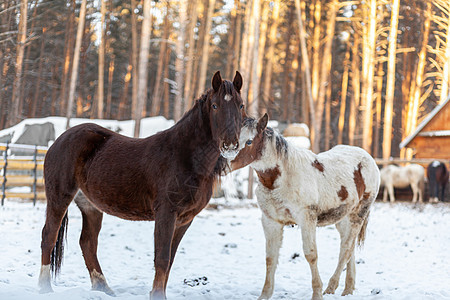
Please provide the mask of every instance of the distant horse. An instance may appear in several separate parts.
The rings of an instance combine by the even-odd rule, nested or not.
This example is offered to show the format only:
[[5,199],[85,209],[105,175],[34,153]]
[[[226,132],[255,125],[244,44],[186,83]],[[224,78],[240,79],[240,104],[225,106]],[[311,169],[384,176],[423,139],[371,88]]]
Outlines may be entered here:
[[[430,190],[430,196],[429,203],[435,203],[439,202],[438,196],[440,196],[440,200],[443,201],[445,200],[445,189],[447,184],[449,180],[449,173],[444,163],[438,161],[434,161],[428,165],[427,170],[427,176],[429,184]],[[440,194],[439,189],[441,189]]]
[[341,145],[317,155],[306,149],[294,145],[270,128],[266,128],[268,119],[266,114],[258,121],[251,119],[245,119],[240,139],[241,144],[245,143],[245,147],[231,163],[232,170],[238,169],[248,164],[256,171],[260,182],[256,191],[257,200],[262,213],[262,223],[266,239],[266,280],[259,299],[267,299],[272,296],[274,288],[274,275],[278,261],[279,251],[282,243],[283,227],[290,224],[297,224],[301,227],[304,255],[310,266],[312,277],[313,299],[322,299],[322,282],[319,275],[317,264],[316,227],[335,224],[341,236],[341,244],[338,265],[324,293],[333,294],[338,286],[340,276],[345,266],[347,266],[346,284],[342,295],[352,294],[355,288],[355,257],[354,252],[356,240],[361,244],[364,240],[370,207],[377,195],[380,181],[379,170],[373,158],[361,148]]
[[417,164],[410,164],[404,167],[400,167],[395,165],[389,165],[381,169],[381,185],[385,187],[383,197],[383,201],[387,203],[387,195],[389,191],[389,197],[391,202],[395,202],[394,188],[405,188],[411,186],[413,193],[412,203],[416,203],[418,198],[419,202],[423,202],[424,174],[424,168]]
[[212,79],[212,89],[207,90],[189,111],[172,128],[143,139],[129,138],[94,124],[84,124],[71,128],[61,135],[49,149],[44,164],[44,173],[47,202],[46,222],[42,232],[42,257],[39,281],[42,293],[52,291],[50,280],[50,268],[56,275],[59,271],[63,254],[63,240],[67,226],[67,209],[79,188],[86,197],[75,200],[82,213],[83,222],[80,240],[80,245],[91,279],[93,289],[113,294],[106,281],[97,258],[97,243],[102,221],[103,212],[128,220],[155,221],[154,238],[155,254],[154,259],[155,275],[150,298],[164,299],[168,277],[178,245],[193,219],[207,204],[211,197],[214,183],[225,170],[228,158],[234,157],[237,153],[242,119],[245,114],[241,97],[242,77],[237,71],[233,81],[223,81],[218,71]]

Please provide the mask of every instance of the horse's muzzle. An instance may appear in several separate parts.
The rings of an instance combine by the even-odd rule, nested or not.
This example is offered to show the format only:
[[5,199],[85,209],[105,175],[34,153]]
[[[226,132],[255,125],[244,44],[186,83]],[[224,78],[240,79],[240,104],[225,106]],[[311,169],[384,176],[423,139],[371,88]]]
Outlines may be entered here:
[[235,158],[239,152],[239,142],[237,141],[236,143],[232,143],[228,144],[224,142],[222,144],[220,148],[220,152],[223,157],[227,159],[231,159],[231,160]]

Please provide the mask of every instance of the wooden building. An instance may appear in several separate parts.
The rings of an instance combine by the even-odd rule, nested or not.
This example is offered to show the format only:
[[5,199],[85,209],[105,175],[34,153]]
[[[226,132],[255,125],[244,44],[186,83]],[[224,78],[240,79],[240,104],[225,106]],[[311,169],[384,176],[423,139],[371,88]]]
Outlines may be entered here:
[[450,95],[445,101],[433,109],[417,127],[415,131],[403,140],[400,144],[400,148],[412,148],[414,152],[414,158],[421,159],[436,159],[445,162],[450,160]]

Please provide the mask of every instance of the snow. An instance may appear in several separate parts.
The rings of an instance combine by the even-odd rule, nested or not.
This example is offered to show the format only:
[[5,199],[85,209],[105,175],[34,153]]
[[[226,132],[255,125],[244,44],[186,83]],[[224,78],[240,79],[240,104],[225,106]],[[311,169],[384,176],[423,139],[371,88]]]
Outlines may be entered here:
[[[107,280],[118,297],[112,298],[103,293],[90,290],[90,281],[78,243],[81,226],[81,215],[75,204],[69,207],[68,241],[61,273],[54,286],[55,293],[39,295],[37,285],[40,263],[40,233],[44,222],[45,204],[40,202],[34,208],[30,202],[6,201],[0,212],[1,241],[0,246],[0,299],[148,299],[154,274],[153,263],[153,222],[132,222],[105,215],[100,235],[98,256]],[[418,205],[397,202],[393,204],[385,203],[375,203],[371,212],[365,246],[356,252],[357,269],[356,290],[353,296],[341,297],[345,279],[344,273],[335,295],[325,295],[323,299],[450,299],[449,283],[450,275],[450,207],[447,203]],[[220,203],[224,207],[219,210],[205,209],[197,216],[180,245],[170,276],[167,293],[168,299],[257,299],[264,282],[265,270],[264,236],[260,222],[260,212],[253,200],[230,202],[224,199],[213,199],[213,203]],[[312,293],[309,267],[302,254],[300,231],[297,226],[285,228],[284,240],[280,255],[273,299],[309,299]],[[317,229],[320,274],[325,287],[337,263],[339,244],[339,235],[333,226]]]

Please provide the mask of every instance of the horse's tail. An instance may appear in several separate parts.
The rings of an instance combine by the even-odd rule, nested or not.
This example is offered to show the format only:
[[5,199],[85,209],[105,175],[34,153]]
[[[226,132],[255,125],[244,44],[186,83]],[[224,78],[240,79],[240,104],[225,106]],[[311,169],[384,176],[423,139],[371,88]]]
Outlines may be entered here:
[[57,240],[55,246],[52,251],[51,256],[51,269],[55,277],[59,274],[60,271],[63,258],[64,248],[64,241],[67,237],[67,235],[68,213],[66,212],[62,220],[62,222],[58,233]]
[[358,247],[362,247],[364,243],[366,235],[366,230],[369,218],[369,216],[370,212],[369,212],[364,220],[360,231],[358,235],[357,240]]

